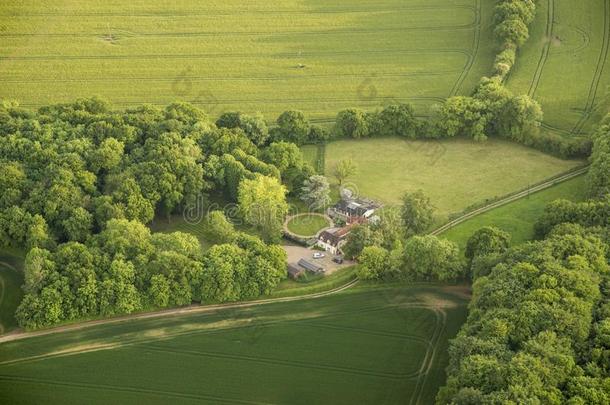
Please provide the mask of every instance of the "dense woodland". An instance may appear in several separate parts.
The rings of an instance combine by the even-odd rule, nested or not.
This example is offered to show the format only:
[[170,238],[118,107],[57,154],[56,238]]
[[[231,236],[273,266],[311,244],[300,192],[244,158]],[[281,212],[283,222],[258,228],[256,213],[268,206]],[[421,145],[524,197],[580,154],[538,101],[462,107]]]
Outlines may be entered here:
[[[278,226],[286,212],[286,193],[301,185],[314,171],[303,162],[299,149],[292,143],[267,141],[268,129],[241,116],[240,125],[227,127],[213,123],[199,110],[187,104],[173,104],[162,110],[147,106],[121,112],[111,111],[106,103],[96,98],[67,105],[48,106],[35,113],[6,102],[0,109],[0,184],[3,190],[0,202],[0,243],[28,251],[25,263],[25,297],[17,313],[20,324],[30,329],[69,320],[126,313],[145,309],[189,304],[194,301],[214,302],[244,299],[268,293],[285,275],[285,252],[275,243],[281,235]],[[223,243],[202,254],[198,239],[185,233],[152,234],[146,226],[154,219],[167,221],[172,213],[181,213],[201,198],[215,193],[228,202],[239,203],[241,214],[265,241],[234,230],[221,214],[210,215],[210,227]]]
[[442,388],[437,399],[439,403],[465,404],[528,403],[561,404],[610,404],[610,265],[610,169],[610,114],[600,126],[594,137],[591,169],[588,176],[590,200],[579,203],[559,200],[550,204],[535,226],[539,240],[508,250],[507,235],[500,230],[483,228],[469,240],[466,254],[473,283],[473,294],[468,319],[458,336],[451,344],[447,386]]

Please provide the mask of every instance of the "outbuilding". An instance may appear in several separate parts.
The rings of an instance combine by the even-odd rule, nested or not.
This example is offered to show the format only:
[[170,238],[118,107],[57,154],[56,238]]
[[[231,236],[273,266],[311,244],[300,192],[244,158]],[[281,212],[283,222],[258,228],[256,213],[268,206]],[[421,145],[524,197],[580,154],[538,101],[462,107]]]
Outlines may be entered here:
[[305,272],[306,271],[303,267],[293,264],[288,264],[287,271],[288,275],[291,279],[296,280],[302,276]]
[[299,266],[304,269],[310,271],[314,273],[324,273],[325,271],[324,267],[321,266],[317,264],[311,262],[305,259],[300,259],[298,263]]

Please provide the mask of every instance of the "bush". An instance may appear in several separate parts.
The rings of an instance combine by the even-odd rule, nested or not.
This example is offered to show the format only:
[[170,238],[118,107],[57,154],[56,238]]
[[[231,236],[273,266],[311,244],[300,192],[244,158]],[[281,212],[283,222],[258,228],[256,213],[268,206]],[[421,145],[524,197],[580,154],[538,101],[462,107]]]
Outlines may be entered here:
[[335,129],[336,132],[339,137],[355,138],[356,139],[370,136],[369,120],[366,113],[358,109],[348,109],[339,112],[336,118]]

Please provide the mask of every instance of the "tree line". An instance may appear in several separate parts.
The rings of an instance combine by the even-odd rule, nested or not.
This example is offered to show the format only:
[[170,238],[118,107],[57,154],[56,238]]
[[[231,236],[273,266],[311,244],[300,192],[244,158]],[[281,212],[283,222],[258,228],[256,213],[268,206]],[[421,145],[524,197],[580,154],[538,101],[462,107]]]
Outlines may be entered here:
[[584,139],[571,139],[539,131],[543,116],[543,112],[538,102],[527,95],[514,94],[502,84],[514,65],[518,50],[529,38],[529,26],[536,15],[536,3],[532,0],[500,0],[494,10],[494,33],[498,47],[491,77],[483,77],[471,96],[458,96],[450,97],[442,103],[434,106],[431,117],[427,119],[417,119],[410,105],[401,103],[389,106],[377,111],[367,112],[357,109],[347,109],[337,114],[334,128],[330,135],[337,137],[359,138],[392,135],[397,135],[412,139],[433,139],[453,137],[457,136],[470,138],[476,141],[484,141],[490,137],[505,138],[562,157],[587,157],[591,151],[591,141]]

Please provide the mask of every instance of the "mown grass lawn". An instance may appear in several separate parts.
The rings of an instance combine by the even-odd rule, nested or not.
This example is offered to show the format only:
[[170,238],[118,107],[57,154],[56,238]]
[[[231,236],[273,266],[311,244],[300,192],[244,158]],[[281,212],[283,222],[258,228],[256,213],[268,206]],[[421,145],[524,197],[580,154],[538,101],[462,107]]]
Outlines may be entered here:
[[288,230],[293,233],[300,236],[314,236],[321,230],[331,225],[325,217],[318,215],[313,215],[305,214],[303,215],[299,215],[291,219],[287,224]]
[[0,98],[15,99],[30,107],[97,95],[107,98],[120,108],[145,103],[164,105],[177,99],[192,102],[215,116],[224,111],[262,112],[271,120],[287,109],[301,109],[314,119],[325,120],[347,107],[376,108],[395,100],[412,101],[420,112],[426,112],[430,105],[452,94],[470,94],[481,76],[487,73],[494,59],[494,44],[491,38],[493,2],[474,0],[386,0],[378,2],[335,0],[274,0],[243,3],[237,0],[122,1],[3,0],[0,4]]
[[375,404],[432,403],[439,386],[444,382],[447,344],[465,320],[467,297],[460,288],[439,285],[429,286],[376,286],[365,285],[325,298],[239,309],[226,309],[215,312],[126,322],[0,344],[0,402],[25,404],[50,403],[112,403],[183,404],[227,402],[301,404],[323,403],[344,404]]
[[329,143],[326,147],[326,175],[332,178],[332,169],[341,159],[352,158],[358,166],[358,174],[346,180],[360,195],[378,200],[389,205],[398,205],[404,192],[421,189],[430,197],[436,209],[437,219],[442,222],[450,213],[459,212],[474,204],[510,193],[582,164],[579,160],[562,160],[526,147],[512,143],[493,139],[480,144],[463,138],[440,141],[409,141],[398,138],[374,138],[376,139],[342,140]]
[[532,239],[534,235],[534,224],[543,212],[547,204],[557,199],[565,199],[573,201],[580,201],[584,199],[586,194],[585,175],[570,180],[534,194],[530,196],[508,204],[477,216],[445,232],[439,236],[456,242],[463,251],[470,236],[478,229],[485,226],[492,226],[500,228],[510,233],[512,237],[512,244],[516,245]]

